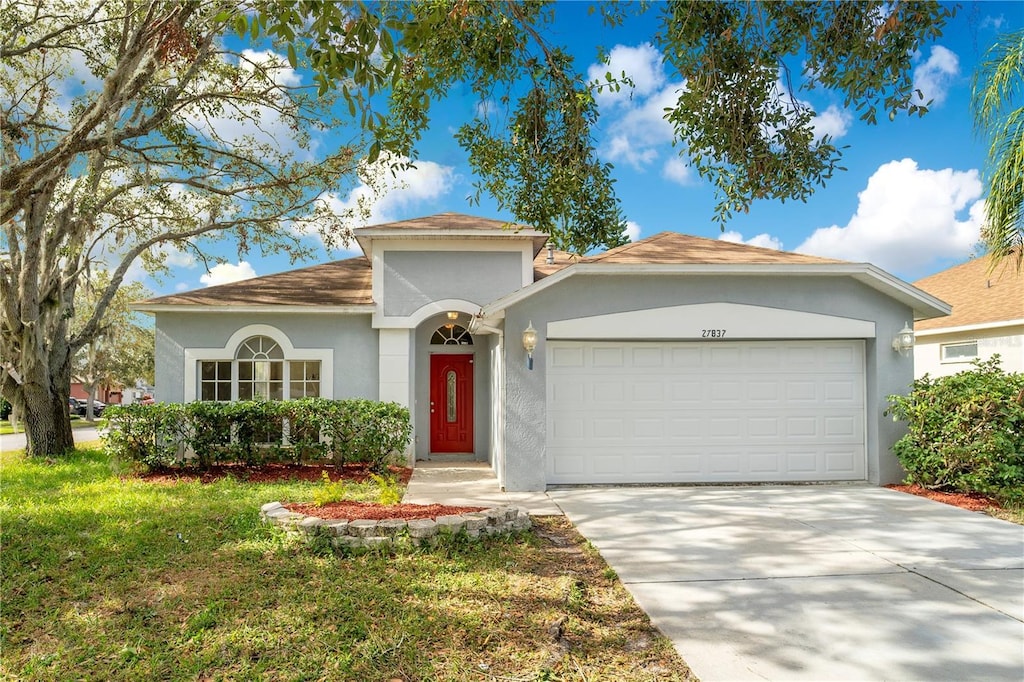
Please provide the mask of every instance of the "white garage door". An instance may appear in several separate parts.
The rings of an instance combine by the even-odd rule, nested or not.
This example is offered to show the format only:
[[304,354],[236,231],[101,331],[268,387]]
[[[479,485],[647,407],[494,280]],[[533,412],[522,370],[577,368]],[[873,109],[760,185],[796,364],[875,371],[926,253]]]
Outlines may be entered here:
[[623,483],[865,480],[865,402],[863,341],[836,341],[718,342],[622,342],[554,341],[548,342],[547,429],[547,479],[549,483]]

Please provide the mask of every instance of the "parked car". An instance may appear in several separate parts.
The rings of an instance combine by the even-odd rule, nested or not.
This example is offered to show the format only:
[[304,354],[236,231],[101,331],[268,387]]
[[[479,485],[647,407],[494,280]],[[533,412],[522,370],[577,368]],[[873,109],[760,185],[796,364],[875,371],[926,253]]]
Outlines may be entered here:
[[[83,417],[87,416],[87,401],[71,397],[69,400],[69,414],[76,415]],[[97,400],[94,400],[93,405],[93,413],[94,417],[100,417],[107,404]]]

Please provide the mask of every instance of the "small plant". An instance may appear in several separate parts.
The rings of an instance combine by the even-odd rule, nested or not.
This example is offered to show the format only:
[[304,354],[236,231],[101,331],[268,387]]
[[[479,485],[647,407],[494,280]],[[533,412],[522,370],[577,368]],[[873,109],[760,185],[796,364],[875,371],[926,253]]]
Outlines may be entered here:
[[320,506],[345,500],[348,495],[348,483],[343,479],[336,481],[331,481],[329,476],[325,470],[321,475],[321,484],[313,490],[313,501],[315,505]]
[[394,477],[371,473],[370,478],[379,486],[378,501],[380,504],[388,506],[400,503],[402,496],[402,491]]

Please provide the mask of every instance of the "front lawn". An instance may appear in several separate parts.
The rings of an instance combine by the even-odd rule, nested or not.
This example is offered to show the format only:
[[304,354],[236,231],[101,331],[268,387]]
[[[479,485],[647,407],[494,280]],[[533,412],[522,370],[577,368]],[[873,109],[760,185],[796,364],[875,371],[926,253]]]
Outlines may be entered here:
[[512,542],[486,541],[429,552],[344,558],[310,551],[257,520],[260,503],[310,500],[314,484],[299,482],[251,484],[228,479],[212,483],[157,484],[117,477],[107,457],[97,450],[80,450],[71,460],[54,465],[25,460],[21,453],[1,454],[0,518],[2,522],[0,652],[4,674],[13,679],[88,679],[581,680],[686,680],[690,674],[669,643],[657,634],[612,573],[563,518],[543,519],[535,532]]

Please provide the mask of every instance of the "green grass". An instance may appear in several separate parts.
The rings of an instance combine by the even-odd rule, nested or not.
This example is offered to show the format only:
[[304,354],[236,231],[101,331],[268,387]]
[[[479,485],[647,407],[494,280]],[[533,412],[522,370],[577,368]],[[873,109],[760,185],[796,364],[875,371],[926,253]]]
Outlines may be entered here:
[[[431,552],[345,557],[310,550],[258,520],[258,505],[272,500],[310,501],[314,483],[249,484],[229,479],[206,485],[195,483],[157,484],[118,477],[102,451],[80,449],[71,459],[54,464],[26,460],[21,453],[0,454],[0,517],[2,521],[0,663],[6,679],[192,680],[196,679],[367,680],[613,680],[690,679],[688,670],[667,641],[660,637],[597,555],[562,518],[544,521],[537,533],[510,540],[463,544]],[[553,638],[548,626],[565,617],[561,637]]]
[[1021,525],[1024,525],[1024,507],[1006,507],[1002,508],[994,507],[989,507],[984,511],[989,515]]

